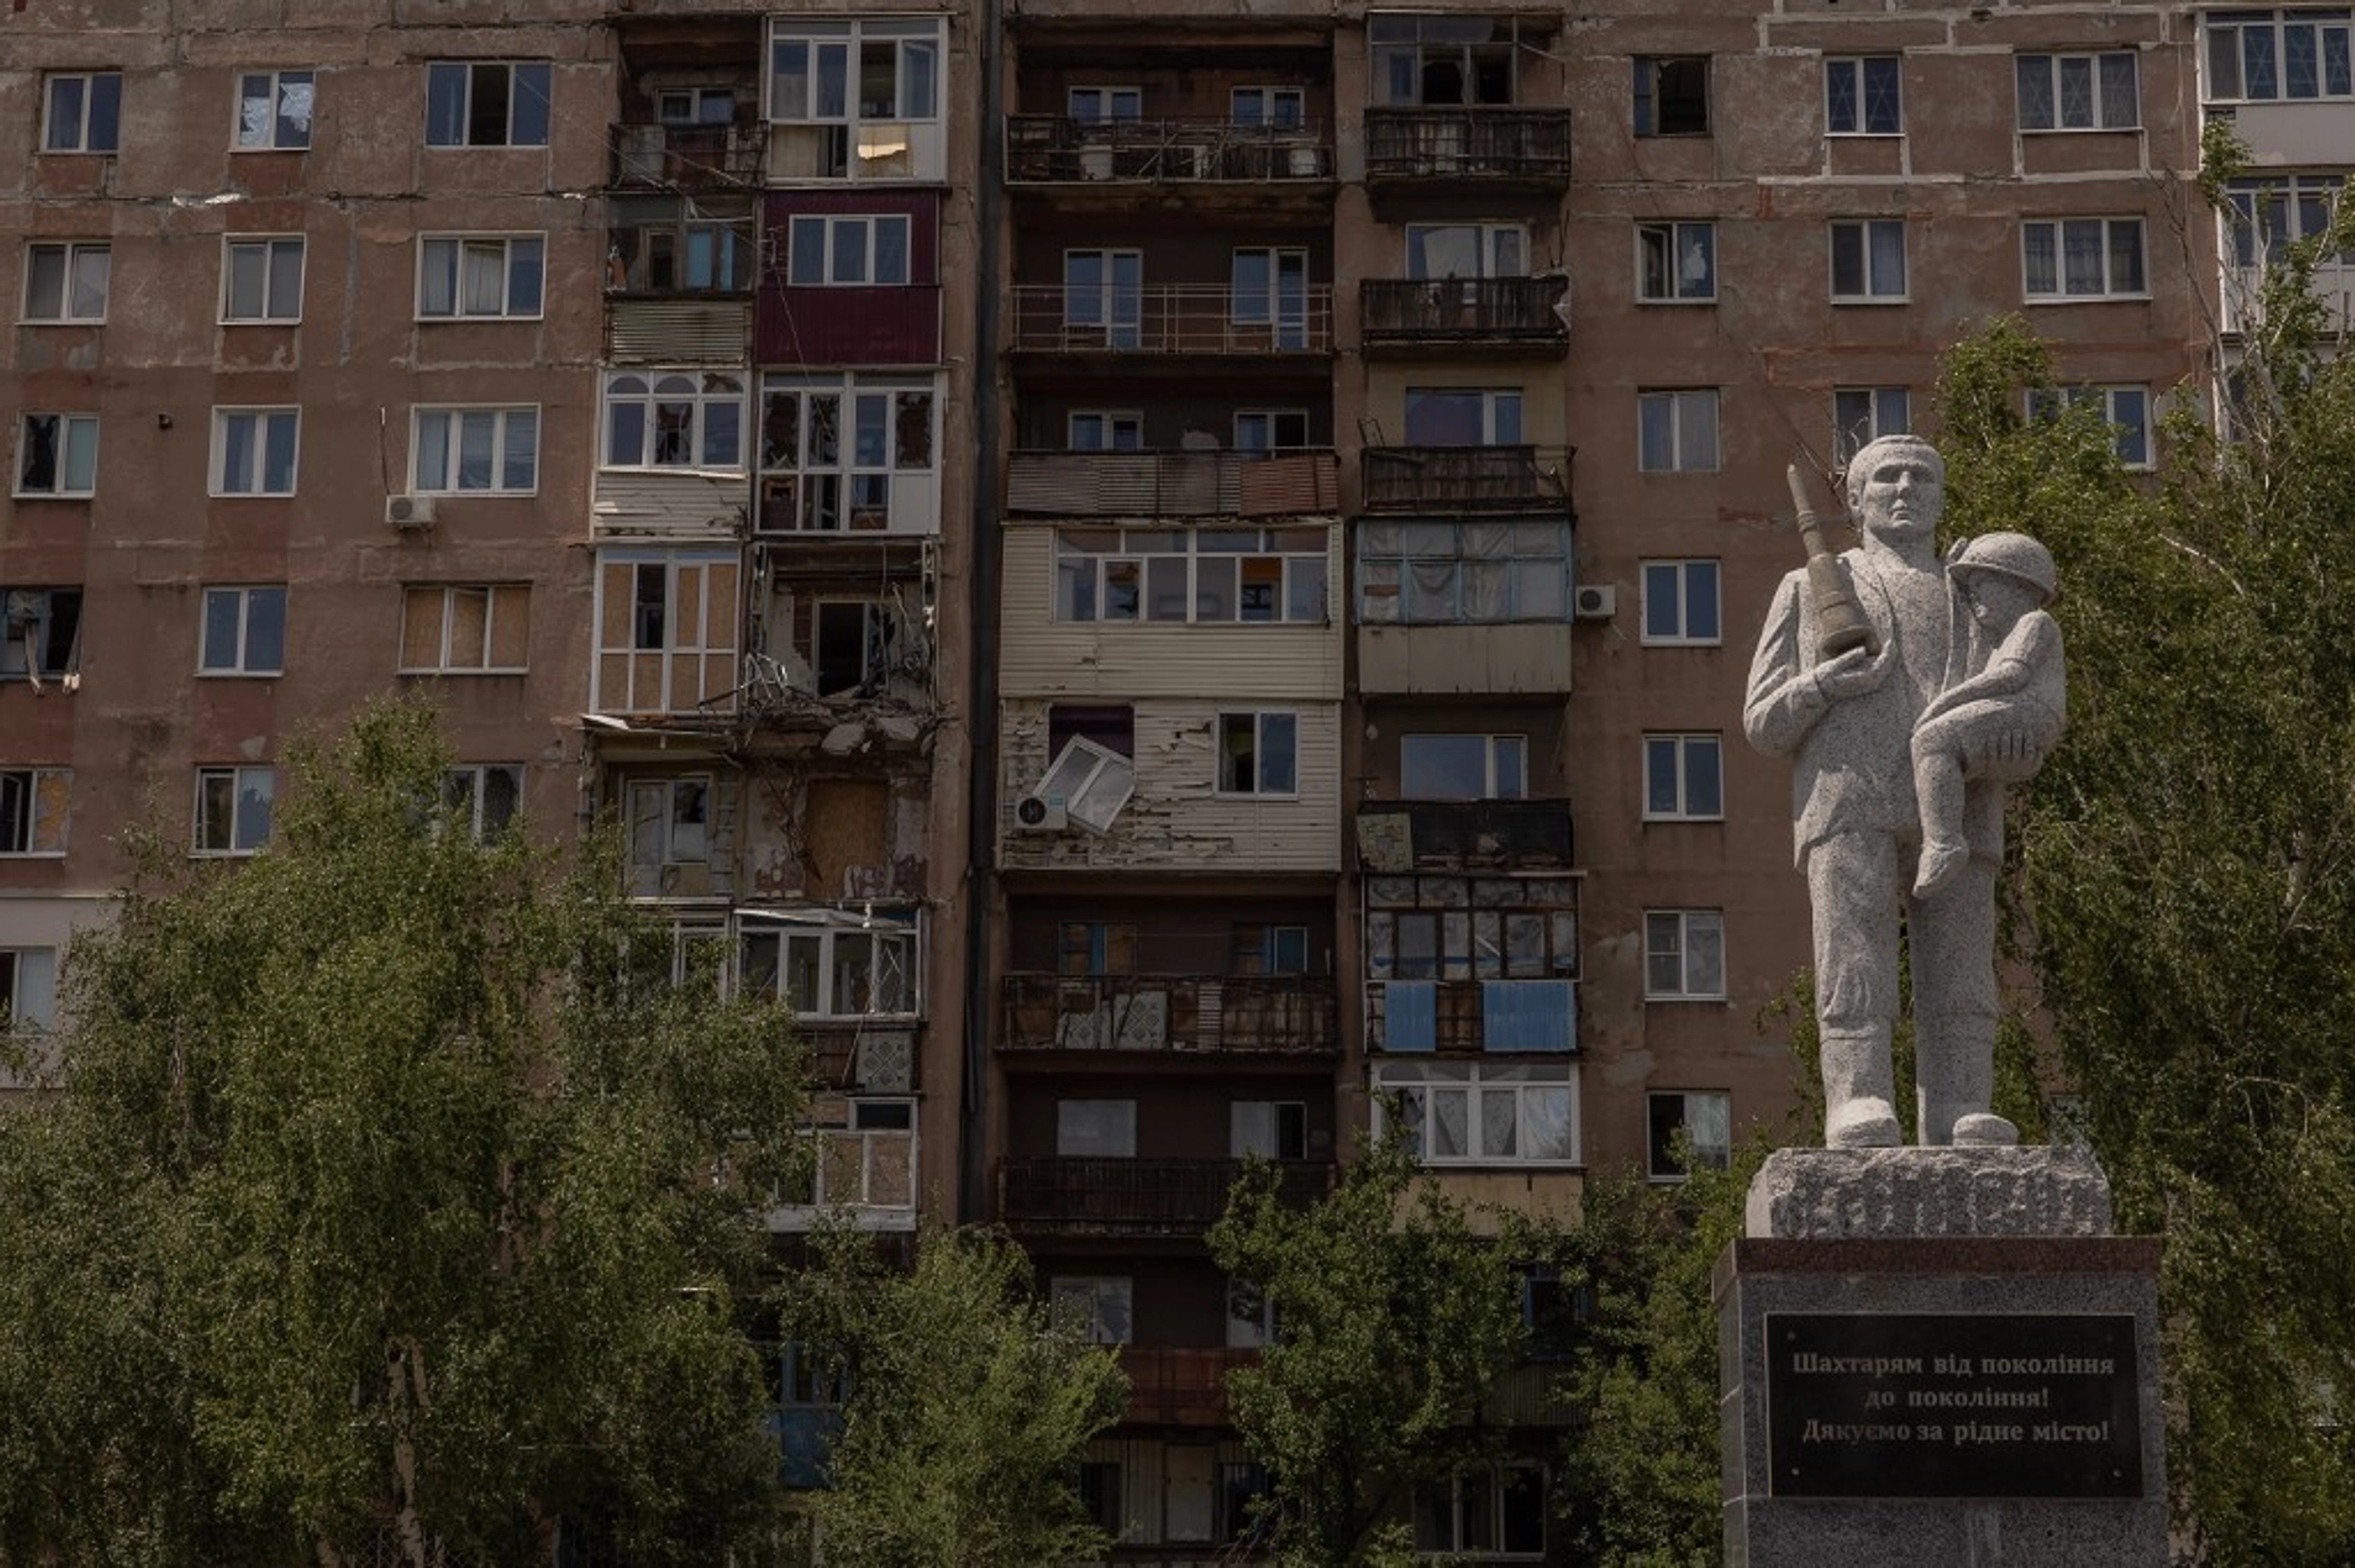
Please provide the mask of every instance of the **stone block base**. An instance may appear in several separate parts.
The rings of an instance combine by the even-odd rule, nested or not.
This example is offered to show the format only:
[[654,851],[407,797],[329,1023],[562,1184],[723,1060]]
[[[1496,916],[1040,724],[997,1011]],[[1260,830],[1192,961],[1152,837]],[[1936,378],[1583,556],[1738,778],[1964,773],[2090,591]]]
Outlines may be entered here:
[[2159,1380],[2156,1241],[2094,1236],[1895,1237],[1883,1240],[1749,1239],[1731,1244],[1715,1280],[1721,1343],[1726,1562],[1729,1568],[1881,1568],[1895,1562],[1976,1568],[2163,1568],[2167,1561],[2167,1514]]
[[1749,1190],[1746,1230],[1752,1238],[1812,1239],[1956,1236],[2094,1237],[2110,1234],[2111,1208],[2108,1185],[2089,1150],[2073,1148],[1902,1148],[1880,1150],[1791,1149],[1771,1154]]

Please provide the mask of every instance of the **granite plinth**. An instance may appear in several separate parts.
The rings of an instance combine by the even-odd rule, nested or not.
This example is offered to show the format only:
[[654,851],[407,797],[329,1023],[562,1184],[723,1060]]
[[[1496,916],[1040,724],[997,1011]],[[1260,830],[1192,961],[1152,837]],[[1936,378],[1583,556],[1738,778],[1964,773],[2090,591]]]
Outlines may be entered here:
[[1998,1148],[1790,1149],[1771,1154],[1749,1190],[1746,1232],[1752,1238],[1810,1239],[1974,1236],[2093,1237],[2111,1232],[2109,1187],[2089,1150],[2074,1148]]
[[2109,1236],[2108,1187],[2088,1156],[2068,1150],[1788,1150],[1775,1156],[1751,1192],[1751,1238],[1732,1243],[1717,1266],[1727,1568],[1845,1568],[1901,1562],[1991,1568],[2162,1568],[2168,1562],[2156,1240]]

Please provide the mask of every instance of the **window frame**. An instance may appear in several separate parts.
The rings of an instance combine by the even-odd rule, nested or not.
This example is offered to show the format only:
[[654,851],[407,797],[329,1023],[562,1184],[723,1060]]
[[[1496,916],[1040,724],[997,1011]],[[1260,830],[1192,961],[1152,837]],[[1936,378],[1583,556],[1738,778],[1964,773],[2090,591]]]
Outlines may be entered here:
[[[1726,818],[1723,736],[1717,732],[1678,732],[1645,731],[1641,737],[1643,804],[1640,819],[1647,823],[1721,822]],[[1663,784],[1671,803],[1664,807],[1660,803]],[[1659,771],[1665,765],[1666,777]]]
[[[465,812],[474,842],[492,841],[524,818],[523,800],[526,769],[524,763],[457,762],[443,772],[442,804],[445,809]],[[486,823],[490,795],[485,786],[493,774],[506,776],[511,790],[503,814],[496,823]]]
[[[1430,221],[1405,223],[1402,235],[1404,277],[1416,281],[1473,280],[1528,277],[1531,253],[1528,225],[1523,222],[1470,221]],[[1472,273],[1431,271],[1427,249],[1432,236],[1454,231],[1467,231],[1473,241],[1477,265]]]
[[[20,323],[30,326],[102,326],[107,320],[111,291],[111,245],[106,240],[30,240],[25,245],[24,284],[20,299]],[[35,297],[37,261],[50,252],[58,258],[58,296],[54,314],[38,314]],[[81,297],[92,286],[85,273],[87,262],[96,261],[96,312],[85,312],[76,308]]]
[[14,817],[0,809],[0,858],[12,859],[61,858],[69,851],[74,770],[68,766],[11,765],[0,768],[0,808],[5,808],[13,797]]
[[[1476,519],[1365,519],[1355,525],[1354,611],[1358,625],[1479,625],[1568,624],[1575,614],[1572,530],[1568,521],[1522,517],[1493,521]],[[1466,612],[1468,567],[1476,562],[1505,563],[1503,614],[1481,615]],[[1416,577],[1413,562],[1453,562],[1447,592],[1455,612],[1441,618],[1418,612],[1433,594]],[[1466,548],[1467,530],[1510,529],[1511,537],[1506,555]],[[1445,552],[1424,547],[1420,542],[1444,536],[1453,543]]]
[[[0,946],[0,981],[6,984],[0,990],[0,1036],[15,1031],[29,1034],[44,1032],[54,1027],[58,973],[62,951],[55,946]],[[41,960],[38,981],[27,979],[35,958]]]
[[[1638,388],[1637,393],[1637,471],[1642,474],[1663,475],[1716,473],[1723,466],[1722,432],[1722,390],[1714,386],[1680,388]],[[1670,449],[1664,455],[1649,449],[1645,417],[1646,408],[1664,402],[1670,412],[1668,429]],[[1685,448],[1695,442],[1687,434],[1688,408],[1706,410],[1707,461],[1687,463]],[[1650,461],[1660,454],[1669,459],[1664,463]]]
[[[2078,304],[2097,303],[2148,301],[2151,297],[2147,223],[2142,215],[2024,217],[2020,223],[2023,302],[2027,304]],[[2070,226],[2088,223],[2100,224],[2102,287],[2097,291],[2071,291],[2067,243]],[[2141,277],[2133,288],[2119,288],[2112,275],[2116,251],[2115,226],[2131,224],[2134,232],[2134,265]],[[2035,290],[2029,235],[2039,230],[2051,231],[2051,263],[2055,288],[2049,292]]]
[[[1319,626],[1330,624],[1331,563],[1329,529],[1262,527],[1232,528],[1056,528],[1050,552],[1051,617],[1056,624],[1112,625]],[[1160,612],[1173,598],[1184,612],[1173,616]],[[1226,607],[1225,614],[1206,613],[1205,601]]]
[[[426,62],[424,144],[428,151],[477,151],[488,149],[545,149],[550,146],[554,120],[554,68],[551,60],[471,60]],[[504,134],[498,140],[475,140],[475,98],[478,73],[499,69],[508,74]],[[457,137],[454,140],[440,139],[435,110],[437,79],[447,81],[449,73],[461,73],[463,86],[455,106]],[[524,87],[524,73],[536,73],[540,112],[536,141],[518,139],[519,109],[528,100]]]
[[[416,236],[414,319],[421,324],[500,321],[538,321],[545,318],[546,304],[546,233],[520,231],[512,232],[422,232]],[[500,248],[498,309],[474,309],[470,300],[468,257],[493,245]],[[449,308],[431,309],[429,287],[435,280],[435,256],[443,247],[448,247]],[[530,247],[534,298],[529,309],[515,309],[520,247]]]
[[[749,466],[747,418],[751,389],[749,377],[740,372],[700,367],[631,367],[606,370],[600,385],[599,467],[608,470],[659,473],[695,472],[746,473]],[[683,405],[688,409],[685,428],[687,456],[682,461],[664,461],[660,454],[672,429],[665,430],[663,409]],[[626,462],[616,455],[615,412],[624,407],[634,408],[640,417],[637,460]],[[733,408],[734,461],[713,458],[710,452],[714,426],[711,411]],[[639,382],[641,390],[622,390],[620,383]],[[689,384],[684,392],[668,384],[684,378]],[[733,391],[711,383],[733,380]]]
[[[12,496],[20,500],[86,500],[95,497],[102,418],[97,412],[61,410],[29,409],[19,414]],[[45,486],[33,486],[29,471],[34,421],[55,421],[51,484]],[[87,474],[86,482],[78,486],[73,483],[77,466]]]
[[[2108,50],[2105,51],[2033,51],[2014,52],[2015,127],[2023,135],[2131,132],[2142,129],[2138,52]],[[2074,124],[2066,121],[2064,82],[2073,63],[2083,62],[2086,75],[2087,123]],[[2111,117],[2115,94],[2105,69],[2106,62],[2128,62],[2128,118],[2113,122]],[[2030,97],[2028,86],[2032,72],[2042,74],[2044,123],[2030,124]]]
[[[195,806],[192,818],[191,856],[199,858],[242,858],[259,853],[266,847],[271,831],[277,769],[270,763],[200,765],[196,769]],[[230,784],[230,814],[226,826],[230,841],[224,845],[207,841],[206,787],[209,781]],[[249,838],[245,810],[249,796],[259,799],[260,821]],[[267,785],[255,796],[248,785],[257,777]]]
[[[771,371],[761,373],[747,450],[757,461],[755,536],[775,538],[851,538],[872,532],[889,537],[937,536],[941,526],[943,381],[937,372],[841,372],[808,373]],[[906,462],[904,403],[912,397],[923,401],[925,446],[920,463]],[[791,399],[791,453],[771,451],[782,399]],[[792,495],[790,526],[772,526],[770,493],[782,486]],[[813,413],[814,400],[831,399],[831,433]],[[920,515],[921,528],[894,527],[894,517]],[[871,411],[879,423],[870,434],[865,422]],[[860,521],[879,514],[879,528]],[[823,454],[831,438],[832,458]]]
[[[1299,710],[1258,708],[1219,710],[1212,731],[1217,747],[1213,795],[1222,799],[1299,799],[1302,738]],[[1235,750],[1238,739],[1248,743],[1247,755]]]
[[[1316,450],[1312,443],[1313,422],[1310,410],[1304,406],[1237,407],[1232,411],[1231,432],[1234,451],[1246,455],[1262,456]],[[1268,437],[1265,441],[1245,432],[1247,420],[1264,428]],[[1296,425],[1300,438],[1297,441],[1279,440]]]
[[[40,681],[75,677],[79,669],[80,629],[85,611],[85,589],[79,584],[17,583],[0,583],[0,681],[24,681],[37,686]],[[5,613],[11,603],[30,600],[36,607],[26,630],[11,634]],[[53,665],[47,661],[59,653],[59,622],[64,622],[63,658]],[[26,661],[22,667],[12,667],[19,659]]]
[[[741,920],[735,945],[739,982],[753,994],[770,996],[793,1012],[797,1020],[819,1023],[856,1023],[879,1019],[920,1020],[924,1014],[923,965],[927,953],[922,923],[913,914],[895,915],[879,910],[871,914],[846,913],[832,920]],[[867,1007],[853,1011],[836,993],[852,945],[865,944]],[[809,1006],[801,1006],[795,997],[796,948],[810,944]],[[775,968],[766,982],[752,978],[757,970],[746,961],[753,945],[775,943]],[[712,807],[707,804],[706,832],[713,833]],[[706,860],[667,864],[711,864]]]
[[[1273,348],[1305,349],[1308,344],[1310,256],[1306,246],[1244,246],[1231,248],[1228,301],[1229,324],[1234,326],[1263,328],[1269,333]],[[1247,259],[1265,269],[1262,281],[1247,284],[1244,275]]]
[[[1724,933],[1724,914],[1722,910],[1686,908],[1652,908],[1645,910],[1645,1001],[1725,1001],[1728,998]],[[1713,990],[1705,962],[1696,969],[1699,955],[1706,952],[1706,944],[1695,938],[1713,931],[1716,943],[1716,971]],[[1677,971],[1673,989],[1662,983],[1654,967],[1663,959],[1674,963]],[[1673,922],[1673,945],[1660,943],[1665,922]]]
[[[775,147],[780,131],[816,130],[832,133],[817,149],[818,170],[795,173],[789,177],[825,185],[936,181],[942,177],[940,128],[945,129],[949,50],[945,18],[936,15],[840,16],[773,15],[764,33],[760,113]],[[862,100],[860,91],[870,49],[890,47],[891,99],[889,109]],[[896,150],[867,153],[869,132],[881,127],[921,128],[898,134]],[[798,102],[786,104],[781,89],[788,80],[798,85]],[[799,51],[798,74],[784,66],[788,52]],[[771,178],[780,177],[773,162]]]
[[[1400,404],[1407,445],[1410,447],[1458,445],[1466,448],[1523,446],[1523,417],[1528,400],[1525,388],[1518,385],[1496,386],[1407,385],[1401,390]],[[1473,442],[1442,443],[1417,441],[1413,438],[1417,402],[1476,398],[1480,440]]]
[[[1902,54],[1862,54],[1855,55],[1827,55],[1823,60],[1825,81],[1825,135],[1839,138],[1875,138],[1901,137],[1904,133],[1902,94],[1903,59]],[[1891,107],[1886,129],[1874,125],[1874,69],[1885,65],[1888,74],[1886,100]],[[1847,125],[1840,125],[1840,99],[1835,81],[1842,74],[1848,76]]]
[[[1410,731],[1400,734],[1398,759],[1398,798],[1408,801],[1448,801],[1524,800],[1529,799],[1529,736],[1525,733],[1496,732]],[[1480,747],[1483,790],[1471,795],[1431,793],[1415,788],[1410,781],[1409,750],[1418,742],[1471,742]],[[1508,758],[1512,777],[1507,780]]]
[[[1637,54],[1632,57],[1633,71],[1631,120],[1634,135],[1640,139],[1709,136],[1712,132],[1711,57],[1706,53]],[[1663,79],[1667,73],[1698,67],[1697,117],[1688,120],[1695,109],[1682,83],[1676,98],[1681,116],[1673,128],[1665,126]]]
[[[1137,246],[1069,246],[1062,252],[1063,319],[1066,338],[1075,332],[1101,332],[1105,349],[1130,349],[1142,348],[1144,285],[1144,251]],[[1074,269],[1083,262],[1093,262],[1098,276],[1093,285],[1074,281]],[[1124,264],[1133,268],[1133,280],[1125,283],[1119,275]]]
[[[302,406],[215,406],[213,413],[208,494],[215,498],[286,498],[293,497],[298,490]],[[231,488],[231,428],[243,419],[255,421],[253,482],[249,487]],[[290,431],[284,487],[269,487],[271,434],[283,421]]]
[[[1672,1141],[1675,1131],[1690,1132],[1694,1125],[1694,1101],[1708,1103],[1717,1107],[1712,1132],[1723,1132],[1723,1140],[1704,1144],[1696,1138],[1690,1142],[1696,1168],[1721,1172],[1729,1168],[1731,1152],[1731,1094],[1729,1090],[1697,1090],[1668,1089],[1647,1092],[1647,1181],[1656,1185],[1674,1185],[1689,1180],[1690,1171],[1678,1165],[1672,1158]],[[1660,1113],[1672,1101],[1678,1110],[1671,1122]]]
[[[544,421],[542,406],[535,405],[421,405],[411,407],[408,475],[411,494],[464,498],[537,496],[541,466],[539,448]],[[489,482],[485,485],[466,485],[465,433],[469,422],[488,415],[492,420]],[[512,446],[520,417],[527,417],[529,475],[523,483],[515,482],[512,472],[519,456]],[[428,425],[441,424],[442,473],[430,476],[425,471]]]
[[[42,120],[39,150],[43,155],[112,156],[121,151],[123,74],[120,70],[48,71],[41,77]],[[60,111],[60,89],[71,82],[82,85],[78,103],[68,117]],[[70,117],[72,142],[60,143],[59,137]],[[103,145],[95,139],[103,133]]]
[[[1888,435],[1911,433],[1911,387],[1902,385],[1834,387],[1833,392],[1833,452],[1842,466],[1868,442]],[[1889,416],[1889,404],[1893,397],[1901,406],[1892,423]],[[1855,399],[1865,400],[1861,410],[1853,409]]]
[[[1669,647],[1723,647],[1723,564],[1718,557],[1648,558],[1639,562],[1638,578],[1640,601],[1639,646]],[[1654,630],[1655,573],[1674,572],[1674,630]],[[1709,618],[1716,629],[1713,634],[1698,635],[1686,629],[1692,625],[1695,568],[1706,568]]]
[[[1715,220],[1662,219],[1639,221],[1635,225],[1637,284],[1636,298],[1640,304],[1715,304],[1719,297]],[[1683,244],[1689,230],[1704,239],[1706,274],[1701,290],[1688,292],[1683,272]]]
[[[1877,216],[1832,219],[1828,224],[1831,303],[1844,305],[1902,305],[1910,303],[1910,227],[1903,217]],[[1878,275],[1886,269],[1877,240],[1892,229],[1897,235],[1895,288],[1883,287],[1888,280]],[[1854,243],[1853,265],[1858,288],[1842,291],[1844,241]]]
[[[787,283],[793,288],[872,288],[910,286],[913,273],[914,223],[909,214],[893,212],[792,213],[787,223]],[[851,230],[857,231],[861,276],[852,280],[833,276],[844,252],[843,236]],[[897,276],[880,276],[881,233],[888,226],[895,226],[900,233]],[[817,278],[802,277],[803,244],[800,235],[809,229],[817,231]]]
[[[395,672],[402,675],[458,676],[514,675],[529,673],[530,584],[522,582],[404,583]],[[458,634],[466,618],[456,613],[464,596],[482,596],[480,663],[459,662]],[[434,643],[437,650],[432,663],[410,662],[412,615],[427,612],[422,607],[436,598]],[[522,661],[511,664],[497,662],[498,651],[511,638],[501,635],[503,623],[520,614],[523,625],[518,640],[523,650]]]
[[[1443,1483],[1448,1489],[1447,1545],[1424,1545],[1425,1495],[1409,1496],[1409,1528],[1416,1557],[1453,1562],[1473,1559],[1484,1563],[1545,1561],[1547,1551],[1547,1476],[1545,1465],[1537,1461],[1501,1460],[1492,1464],[1460,1465],[1443,1477],[1425,1477],[1412,1491],[1424,1494]],[[1524,1488],[1534,1483],[1538,1539],[1536,1545],[1507,1546],[1510,1525],[1507,1516],[1507,1472],[1522,1472]],[[1480,1496],[1490,1511],[1480,1531],[1490,1544],[1483,1547],[1465,1528],[1466,1508],[1476,1501],[1466,1494],[1465,1478],[1476,1475],[1486,1478]]]
[[[2148,383],[2085,383],[2051,389],[2030,389],[2025,395],[2026,415],[2030,420],[2053,417],[2060,409],[2100,398],[2102,418],[2113,432],[2113,444],[2122,466],[2131,471],[2149,472],[2155,468],[2153,395]],[[2132,421],[2118,417],[2120,396],[2140,399],[2142,418]]]
[[[1140,85],[1080,83],[1068,85],[1065,90],[1066,118],[1076,124],[1088,127],[1136,123],[1142,120],[1143,90]],[[1087,95],[1096,95],[1095,108],[1100,112],[1084,112],[1082,99]]]
[[[195,672],[199,679],[276,679],[285,674],[289,597],[287,584],[203,585],[200,603],[199,656]],[[229,602],[232,595],[236,611],[228,636],[233,646],[217,656],[214,643],[214,604]],[[268,616],[274,616],[278,657],[274,665],[257,658],[256,642],[267,635]]]
[[[306,235],[224,235],[219,324],[224,326],[260,325],[295,325],[301,322],[307,261]],[[259,251],[261,307],[258,314],[241,315],[236,313],[238,253]],[[292,246],[294,256],[292,306],[273,308],[272,296],[281,280],[275,262],[281,247]]]
[[[1305,114],[1305,90],[1301,86],[1278,84],[1251,84],[1230,86],[1227,125],[1236,128],[1281,132],[1304,130],[1307,123]],[[1256,100],[1256,106],[1246,114],[1243,109],[1247,98]]]
[[[1050,1319],[1058,1327],[1075,1329],[1090,1344],[1124,1346],[1134,1342],[1133,1276],[1056,1275],[1050,1277],[1048,1294]],[[1082,1322],[1073,1309],[1084,1292],[1086,1297],[1086,1320]],[[1109,1317],[1104,1309],[1109,1299],[1119,1303],[1116,1322]]]
[[[1417,1165],[1427,1169],[1496,1168],[1571,1170],[1584,1165],[1580,1072],[1577,1061],[1495,1061],[1470,1058],[1443,1061],[1384,1056],[1376,1060],[1373,1070],[1373,1125],[1377,1137],[1388,1134],[1395,1107],[1405,1129],[1408,1151]],[[1558,1122],[1568,1141],[1568,1153],[1526,1154],[1540,1121],[1530,1103],[1540,1096],[1565,1098],[1568,1112]],[[1511,1151],[1492,1153],[1485,1148],[1488,1127],[1479,1107],[1487,1095],[1509,1093],[1514,1097]],[[1464,1095],[1463,1153],[1434,1154],[1439,1102],[1434,1093]]]
[[[314,70],[271,70],[239,72],[233,102],[232,153],[308,151],[316,126],[317,73]],[[290,120],[283,109],[285,88],[298,85],[309,90],[300,124],[299,140],[281,140]],[[251,89],[256,82],[267,83],[266,96],[260,100],[269,106],[261,138],[248,140],[247,107],[256,101]]]
[[[2346,8],[2307,11],[2292,8],[2216,12],[2201,17],[2200,54],[2202,98],[2212,103],[2284,103],[2345,101],[2355,94],[2355,24]],[[2310,95],[2290,93],[2285,39],[2288,29],[2304,26],[2315,27],[2315,92]],[[2263,27],[2271,34],[2267,52],[2275,92],[2254,95],[2247,90],[2250,54],[2246,29]],[[2343,86],[2332,91],[2334,63]],[[2225,83],[2222,67],[2229,58],[2231,83]],[[2335,62],[2330,45],[2334,32],[2339,40]],[[2228,51],[2219,47],[2226,33],[2233,39]]]

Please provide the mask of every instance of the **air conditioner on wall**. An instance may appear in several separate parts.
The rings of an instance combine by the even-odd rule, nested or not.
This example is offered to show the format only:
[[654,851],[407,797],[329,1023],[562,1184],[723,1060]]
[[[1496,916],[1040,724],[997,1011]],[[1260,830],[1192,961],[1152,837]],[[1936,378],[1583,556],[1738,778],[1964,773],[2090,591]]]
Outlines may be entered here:
[[431,525],[435,521],[434,503],[431,497],[403,494],[387,497],[385,508],[385,521],[393,528],[406,530],[420,529]]
[[1616,613],[1616,589],[1614,584],[1577,587],[1574,596],[1574,613],[1577,618],[1586,620],[1609,620]]
[[1067,812],[1063,800],[1034,794],[1022,797],[1015,808],[1017,830],[1029,832],[1060,832],[1068,829]]

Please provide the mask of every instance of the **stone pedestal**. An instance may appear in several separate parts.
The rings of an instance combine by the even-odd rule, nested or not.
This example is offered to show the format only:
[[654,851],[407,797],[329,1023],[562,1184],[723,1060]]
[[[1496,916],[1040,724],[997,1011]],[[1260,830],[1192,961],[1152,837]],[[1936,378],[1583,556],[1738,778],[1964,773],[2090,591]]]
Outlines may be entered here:
[[1832,1568],[1901,1562],[1980,1568],[2165,1568],[2167,1528],[2158,1359],[2157,1242],[2110,1236],[2108,1185],[2082,1150],[1786,1150],[1773,1157],[1751,1189],[1749,1237],[1733,1244],[1717,1265],[1727,1568]]

